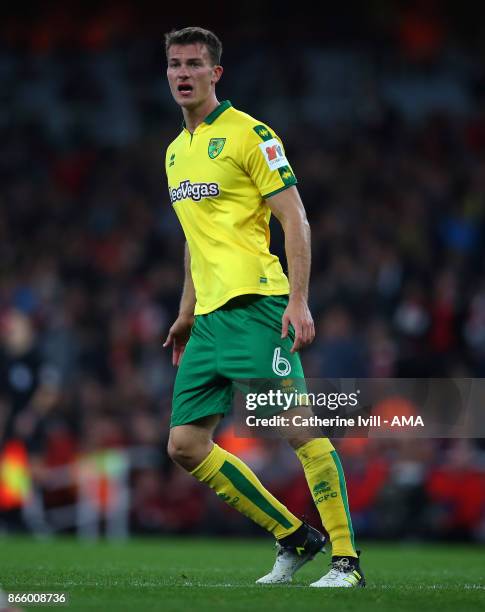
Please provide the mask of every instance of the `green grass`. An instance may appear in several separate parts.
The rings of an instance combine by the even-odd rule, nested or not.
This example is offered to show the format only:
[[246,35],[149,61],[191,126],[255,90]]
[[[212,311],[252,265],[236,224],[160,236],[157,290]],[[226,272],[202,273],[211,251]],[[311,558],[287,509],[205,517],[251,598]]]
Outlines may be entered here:
[[318,578],[327,570],[328,556],[320,555],[298,573],[291,586],[260,587],[254,584],[255,579],[269,570],[274,560],[274,551],[270,539],[245,541],[225,539],[139,539],[120,544],[101,543],[84,544],[70,538],[40,541],[24,538],[0,538],[0,583],[5,591],[64,591],[70,594],[69,607],[45,607],[40,609],[120,611],[178,611],[188,609],[198,612],[225,610],[251,612],[306,611],[393,611],[432,612],[485,610],[485,548],[477,546],[416,545],[387,545],[364,543],[362,561],[368,584],[366,589],[331,590],[305,588],[309,582]]

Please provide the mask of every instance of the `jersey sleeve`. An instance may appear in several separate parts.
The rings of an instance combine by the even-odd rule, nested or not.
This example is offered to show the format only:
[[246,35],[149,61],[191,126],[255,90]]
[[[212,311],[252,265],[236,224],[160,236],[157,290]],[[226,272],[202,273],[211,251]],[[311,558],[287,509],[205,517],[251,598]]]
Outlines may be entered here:
[[297,180],[287,160],[282,142],[268,127],[262,124],[258,124],[248,130],[243,146],[242,159],[244,168],[255,184],[263,198],[267,198],[297,183]]

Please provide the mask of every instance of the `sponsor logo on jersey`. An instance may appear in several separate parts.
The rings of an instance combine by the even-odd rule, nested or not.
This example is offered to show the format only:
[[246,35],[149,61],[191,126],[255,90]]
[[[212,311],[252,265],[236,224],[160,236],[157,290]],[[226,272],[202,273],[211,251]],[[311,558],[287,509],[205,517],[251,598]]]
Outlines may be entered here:
[[284,154],[283,148],[280,142],[275,137],[259,144],[259,147],[267,163],[270,170],[275,170],[288,165],[288,162]]
[[208,154],[211,159],[215,159],[222,151],[226,142],[226,138],[211,138],[209,142],[208,149]]
[[201,199],[217,197],[220,195],[219,185],[216,183],[191,183],[190,180],[185,180],[180,182],[179,186],[174,188],[169,188],[170,199],[173,205],[178,201],[190,199],[198,203]]

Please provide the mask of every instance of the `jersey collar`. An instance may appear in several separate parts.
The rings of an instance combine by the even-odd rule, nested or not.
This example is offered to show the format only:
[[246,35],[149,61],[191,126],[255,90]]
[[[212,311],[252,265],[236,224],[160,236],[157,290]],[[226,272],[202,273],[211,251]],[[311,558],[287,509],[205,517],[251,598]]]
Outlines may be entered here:
[[[228,100],[224,100],[201,122],[210,125],[225,111],[232,106],[231,102]],[[186,125],[184,119],[182,122],[182,128],[186,130]]]
[[228,100],[224,100],[204,119],[204,123],[209,125],[213,123],[222,113],[232,106],[231,102]]

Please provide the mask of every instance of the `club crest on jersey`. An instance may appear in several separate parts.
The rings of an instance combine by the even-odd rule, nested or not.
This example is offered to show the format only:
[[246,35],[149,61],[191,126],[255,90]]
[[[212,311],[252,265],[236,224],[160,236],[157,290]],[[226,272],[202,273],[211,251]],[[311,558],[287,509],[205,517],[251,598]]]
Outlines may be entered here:
[[226,142],[226,138],[211,138],[209,142],[208,149],[208,154],[211,159],[215,159],[222,151]]

